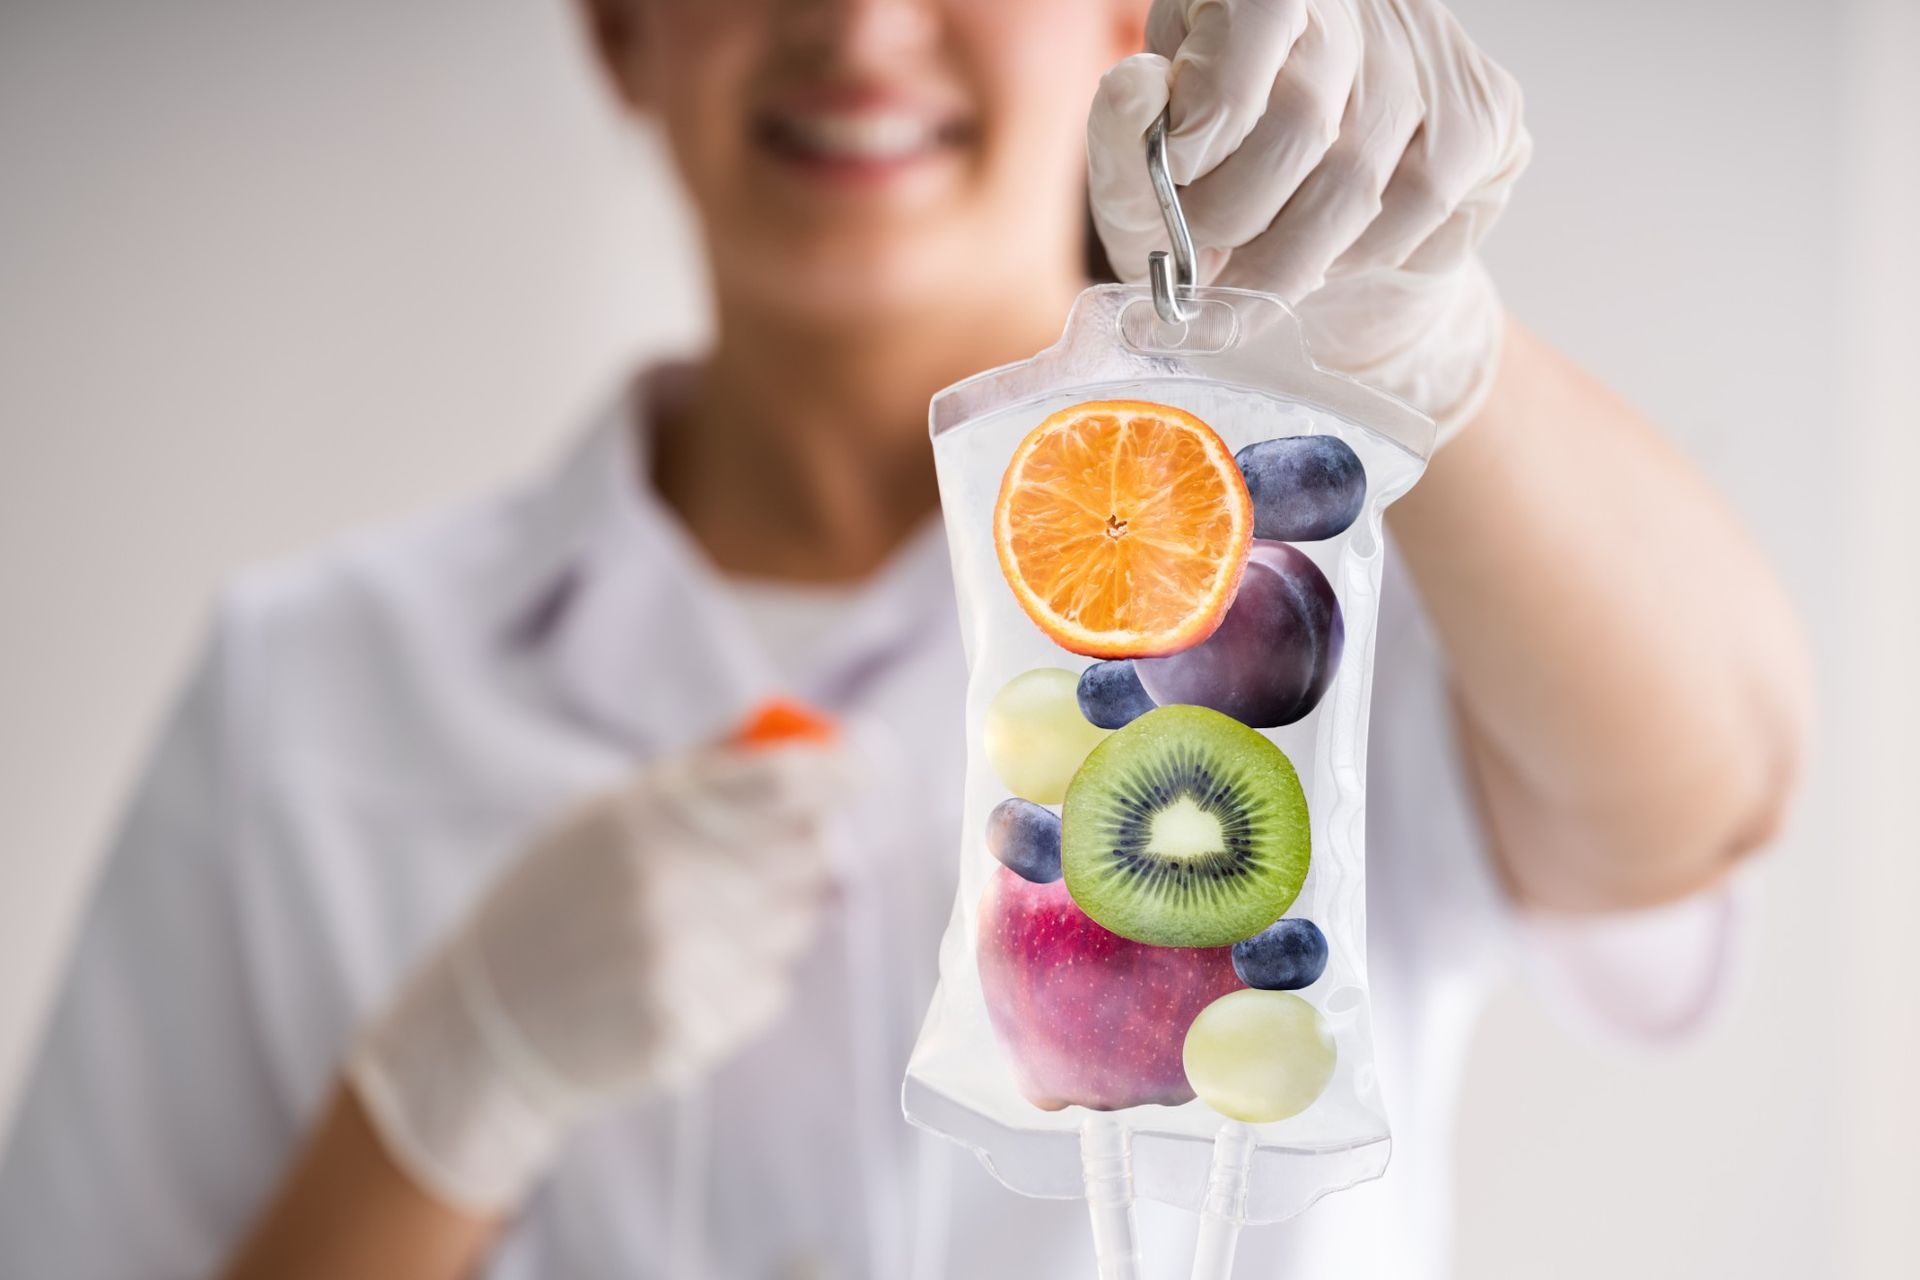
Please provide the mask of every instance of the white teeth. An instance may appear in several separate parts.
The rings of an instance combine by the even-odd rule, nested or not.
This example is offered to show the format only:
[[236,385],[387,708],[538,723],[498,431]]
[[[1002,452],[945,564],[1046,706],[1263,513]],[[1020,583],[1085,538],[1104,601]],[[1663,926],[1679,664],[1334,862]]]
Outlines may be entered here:
[[925,118],[893,112],[868,111],[860,112],[825,112],[786,116],[781,122],[784,132],[804,149],[823,158],[873,162],[899,159],[925,150],[936,141],[936,127]]

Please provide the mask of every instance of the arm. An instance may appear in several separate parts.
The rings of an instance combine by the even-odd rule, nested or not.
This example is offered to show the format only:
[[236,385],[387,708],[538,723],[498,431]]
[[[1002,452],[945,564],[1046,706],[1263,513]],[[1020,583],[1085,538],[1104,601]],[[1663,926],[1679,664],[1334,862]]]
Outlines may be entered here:
[[93,888],[44,1033],[25,1078],[0,1155],[0,1276],[197,1278],[212,1273],[297,1140],[255,984],[260,966],[243,924],[250,904],[236,866],[235,764],[256,746],[239,711],[249,696],[237,682],[254,649],[251,601],[238,592],[223,599],[208,639],[151,750]]
[[[652,1096],[704,1075],[771,1023],[785,1006],[792,967],[811,941],[830,859],[822,819],[849,774],[829,747],[711,748],[647,763],[620,787],[589,798],[517,855],[362,1032],[348,1054],[344,1083],[226,1273],[231,1278],[384,1276],[448,1280],[471,1269],[498,1227],[531,1193],[572,1129],[617,1104]],[[718,917],[733,910],[751,914],[760,925],[744,941]]]
[[1657,432],[1609,391],[1529,333],[1511,324],[1492,391],[1472,424],[1436,455],[1427,477],[1390,512],[1390,522],[1453,664],[1463,743],[1475,772],[1494,851],[1515,895],[1530,904],[1573,911],[1631,907],[1671,900],[1714,881],[1772,834],[1792,793],[1806,734],[1810,686],[1795,618],[1760,554],[1700,477]]
[[[248,974],[261,966],[241,926],[249,905],[233,867],[235,763],[254,745],[241,731],[251,692],[235,683],[253,650],[250,609],[237,597],[222,604],[216,629],[148,761],[91,903],[0,1162],[0,1276],[189,1276],[215,1275],[248,1221],[264,1211],[261,1225],[225,1274],[241,1276],[453,1277],[469,1268],[493,1223],[464,1217],[424,1195],[388,1159],[357,1104],[342,1095],[298,1156],[299,1136],[279,1090]],[[268,1209],[258,1207],[290,1157],[295,1171]]]
[[1518,84],[1478,49],[1439,0],[1353,0],[1331,7],[1298,0],[1157,0],[1148,22],[1149,53],[1122,61],[1105,76],[1088,125],[1094,218],[1114,263],[1141,263],[1164,235],[1141,157],[1141,134],[1164,106],[1170,116],[1169,155],[1196,242],[1219,283],[1273,291],[1295,303],[1316,361],[1398,394],[1436,419],[1440,442],[1425,478],[1388,516],[1453,664],[1463,748],[1477,778],[1491,845],[1515,897],[1533,906],[1590,911],[1658,904],[1713,882],[1777,826],[1797,771],[1807,717],[1807,676],[1794,621],[1765,564],[1706,485],[1648,425],[1592,379],[1508,321],[1476,252],[1531,156]]
[[390,1158],[355,1096],[340,1088],[278,1192],[223,1274],[227,1280],[316,1280],[340,1276],[408,1280],[452,1280],[469,1272],[498,1228],[499,1217],[475,1215],[452,1208],[422,1191]]

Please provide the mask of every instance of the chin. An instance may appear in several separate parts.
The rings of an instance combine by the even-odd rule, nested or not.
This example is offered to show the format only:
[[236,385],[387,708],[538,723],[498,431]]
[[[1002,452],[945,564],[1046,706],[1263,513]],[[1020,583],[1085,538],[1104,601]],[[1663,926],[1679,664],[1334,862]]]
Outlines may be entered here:
[[991,288],[984,288],[972,255],[953,237],[883,228],[848,228],[807,235],[784,234],[749,251],[738,248],[716,264],[720,287],[727,296],[749,302],[763,310],[825,325],[866,324],[928,312],[972,310],[991,298]]

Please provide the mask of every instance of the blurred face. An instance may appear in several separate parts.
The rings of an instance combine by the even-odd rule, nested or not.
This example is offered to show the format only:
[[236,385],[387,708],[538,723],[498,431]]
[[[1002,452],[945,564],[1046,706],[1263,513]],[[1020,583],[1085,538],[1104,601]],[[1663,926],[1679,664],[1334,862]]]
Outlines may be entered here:
[[596,35],[624,99],[659,121],[704,228],[715,282],[725,306],[769,308],[810,321],[876,320],[927,307],[966,308],[1028,283],[1065,280],[1081,259],[1085,114],[1100,73],[1139,46],[1145,0],[592,0]]

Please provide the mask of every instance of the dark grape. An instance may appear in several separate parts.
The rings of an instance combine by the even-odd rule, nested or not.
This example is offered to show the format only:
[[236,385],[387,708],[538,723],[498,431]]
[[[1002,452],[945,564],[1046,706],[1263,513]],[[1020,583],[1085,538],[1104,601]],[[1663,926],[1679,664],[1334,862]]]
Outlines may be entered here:
[[1086,719],[1096,726],[1107,729],[1119,729],[1153,708],[1155,704],[1142,685],[1131,661],[1123,660],[1095,662],[1082,673],[1077,688],[1078,705]]
[[1046,884],[1062,879],[1060,817],[1044,806],[1020,798],[1009,798],[996,806],[990,814],[986,834],[987,845],[994,856],[1016,874],[1033,883]]
[[1255,541],[1239,591],[1221,625],[1206,642],[1168,657],[1134,660],[1134,668],[1146,692],[1159,704],[1192,704],[1212,708],[1259,729],[1294,723],[1311,712],[1329,687],[1339,664],[1344,642],[1343,618],[1331,584],[1306,554],[1282,542]]
[[1247,446],[1236,455],[1253,503],[1255,538],[1307,542],[1333,537],[1347,529],[1363,509],[1367,480],[1361,460],[1345,442],[1331,435],[1282,437]]
[[1311,921],[1301,918],[1281,919],[1261,932],[1232,945],[1232,962],[1239,977],[1250,986],[1268,990],[1297,990],[1311,985],[1324,971],[1328,957],[1328,944],[1323,932]]

